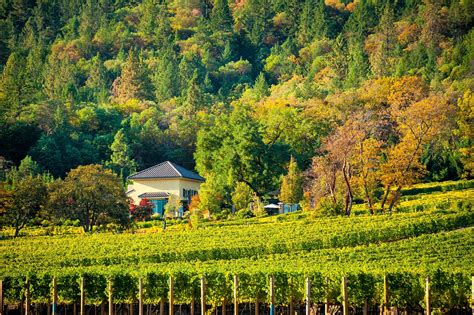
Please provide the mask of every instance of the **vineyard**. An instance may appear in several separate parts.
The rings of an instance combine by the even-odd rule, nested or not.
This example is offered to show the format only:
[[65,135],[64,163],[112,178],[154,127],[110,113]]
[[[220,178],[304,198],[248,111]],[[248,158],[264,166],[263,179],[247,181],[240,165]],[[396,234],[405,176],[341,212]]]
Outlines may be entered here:
[[[4,305],[20,305],[30,312],[33,305],[37,311],[49,303],[59,304],[73,312],[112,309],[125,311],[121,304],[135,305],[129,311],[145,306],[162,305],[155,309],[147,307],[147,311],[196,313],[233,311],[249,312],[249,305],[259,305],[260,312],[274,312],[276,306],[304,312],[305,302],[309,313],[321,310],[325,304],[328,312],[354,312],[362,307],[365,313],[380,306],[413,312],[421,310],[471,312],[474,265],[474,213],[472,209],[474,197],[473,181],[418,185],[404,192],[399,211],[391,214],[368,215],[364,205],[355,205],[355,216],[322,218],[306,213],[301,213],[236,221],[210,222],[193,229],[184,224],[175,224],[165,231],[154,227],[124,233],[72,234],[52,236],[30,236],[0,241],[0,273]],[[201,309],[194,307],[203,301]],[[235,303],[239,308],[228,308]],[[184,310],[177,305],[187,305]]]

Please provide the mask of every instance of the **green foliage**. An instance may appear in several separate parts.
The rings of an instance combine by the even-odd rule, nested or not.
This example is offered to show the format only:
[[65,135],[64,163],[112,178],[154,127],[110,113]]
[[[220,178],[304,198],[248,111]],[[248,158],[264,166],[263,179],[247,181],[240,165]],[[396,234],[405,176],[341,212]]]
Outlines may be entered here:
[[116,174],[118,174],[123,179],[127,178],[129,175],[136,171],[136,162],[130,158],[130,153],[129,148],[125,140],[124,135],[122,130],[119,130],[116,134],[110,148],[112,152],[110,159],[111,160],[107,162],[107,166],[114,170]]
[[249,207],[249,205],[252,201],[254,192],[252,190],[246,183],[242,182],[238,182],[233,193],[232,194],[232,202],[234,206],[237,211],[250,208]]
[[24,170],[14,171],[12,172],[18,172],[18,175],[12,175],[16,177],[10,188],[12,191],[11,201],[5,211],[6,223],[15,227],[15,237],[19,235],[19,231],[27,224],[29,220],[36,218],[46,204],[47,198],[47,185],[42,176],[29,174],[27,175],[21,175]]
[[[0,5],[0,135],[0,155],[16,165],[28,154],[53,175],[63,177],[75,166],[110,162],[110,147],[118,130],[122,128],[130,143],[131,157],[141,169],[169,158],[192,169],[197,142],[196,133],[204,127],[201,115],[231,111],[239,103],[255,105],[257,113],[266,99],[286,106],[311,117],[294,124],[301,130],[326,118],[325,113],[338,110],[337,119],[350,116],[354,107],[331,101],[347,97],[352,88],[362,87],[369,78],[415,75],[430,83],[435,93],[443,93],[453,100],[472,89],[473,30],[471,2],[448,1],[444,3],[411,1],[393,4],[364,1],[352,3],[320,0],[288,1],[250,0],[236,3],[225,0],[201,1],[89,1],[81,2],[55,1],[49,3],[14,0]],[[469,146],[461,135],[447,144],[447,152],[459,151],[459,155],[433,154],[424,162],[432,173],[430,179],[454,178],[454,174],[469,168]],[[315,150],[333,126],[307,139],[302,132],[278,142],[279,149],[299,143],[299,152],[292,152],[303,170],[308,167]],[[56,125],[53,118],[58,107],[64,117],[63,124]],[[148,113],[138,123],[135,114]],[[325,104],[315,112],[314,103]],[[268,187],[252,187],[260,193]],[[277,181],[272,174],[270,187]],[[278,177],[283,172],[278,166]]]
[[303,196],[303,179],[298,168],[298,166],[294,158],[292,156],[288,166],[288,173],[283,177],[280,190],[280,200],[285,203],[293,204],[297,204],[302,200]]
[[48,207],[58,217],[62,217],[69,218],[74,220],[78,219],[85,232],[91,231],[94,226],[106,223],[111,220],[122,224],[126,224],[128,220],[128,201],[119,178],[109,170],[105,170],[102,166],[97,165],[79,166],[79,167],[70,171],[64,180],[59,180],[53,183],[51,189],[49,196]]
[[179,197],[180,196],[172,195],[170,197],[169,195],[168,201],[165,206],[164,208],[165,212],[165,216],[171,218],[177,217],[178,215],[179,208],[182,206],[182,203]]

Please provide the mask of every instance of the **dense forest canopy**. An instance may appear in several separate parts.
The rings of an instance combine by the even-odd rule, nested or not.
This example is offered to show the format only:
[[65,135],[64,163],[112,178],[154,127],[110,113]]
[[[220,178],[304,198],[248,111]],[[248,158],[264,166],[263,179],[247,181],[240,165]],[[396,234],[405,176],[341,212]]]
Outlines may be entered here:
[[[338,204],[337,187],[344,196],[346,212],[359,192],[353,192],[354,186],[361,187],[360,197],[370,203],[378,197],[391,208],[398,188],[421,179],[441,180],[472,176],[474,36],[474,2],[470,0],[361,0],[357,1],[321,0],[142,0],[0,0],[0,154],[4,171],[29,155],[42,169],[56,177],[64,177],[70,169],[87,164],[102,164],[124,178],[131,172],[168,160],[199,171],[208,180],[202,190],[201,201],[210,210],[230,203],[237,183],[260,196],[279,188],[291,158],[304,173],[305,191],[313,201],[328,196]],[[287,178],[284,187],[292,187]]]

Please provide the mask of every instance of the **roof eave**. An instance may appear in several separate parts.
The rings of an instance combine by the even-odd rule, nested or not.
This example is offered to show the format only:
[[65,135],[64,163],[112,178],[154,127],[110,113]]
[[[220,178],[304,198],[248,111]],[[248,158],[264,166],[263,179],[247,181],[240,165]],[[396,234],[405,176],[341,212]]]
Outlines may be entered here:
[[138,177],[130,176],[126,178],[130,180],[144,179],[142,180],[153,179],[183,179],[197,181],[201,182],[205,182],[205,180],[204,178],[200,179],[185,177],[181,176],[169,177]]

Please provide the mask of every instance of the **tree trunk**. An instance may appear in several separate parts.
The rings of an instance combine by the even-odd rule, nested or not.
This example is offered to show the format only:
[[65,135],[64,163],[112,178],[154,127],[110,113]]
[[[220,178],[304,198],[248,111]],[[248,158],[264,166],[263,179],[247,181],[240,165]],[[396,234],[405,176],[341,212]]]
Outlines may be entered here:
[[352,193],[351,186],[349,179],[350,173],[350,167],[346,161],[344,161],[343,168],[343,172],[344,178],[347,188],[346,200],[345,205],[345,211],[347,216],[349,216],[350,215],[353,201],[353,197]]
[[396,191],[393,193],[393,197],[390,203],[389,207],[388,212],[391,213],[394,206],[400,197],[401,188],[403,187],[399,186],[398,186]]
[[362,172],[362,176],[364,189],[365,196],[368,204],[369,210],[372,215],[374,214],[374,210],[372,200],[370,197],[368,187],[367,181],[367,177],[370,171],[364,172],[364,161],[362,155],[363,157],[363,142],[361,141],[359,145],[360,168]]
[[385,212],[385,204],[388,198],[389,192],[390,194],[391,185],[388,185],[386,188],[384,196],[381,202],[381,211],[384,212]]
[[372,200],[370,197],[368,190],[367,183],[366,184],[366,179],[364,176],[364,191],[365,195],[368,205],[370,213],[372,216],[374,213],[374,209],[373,205]]

